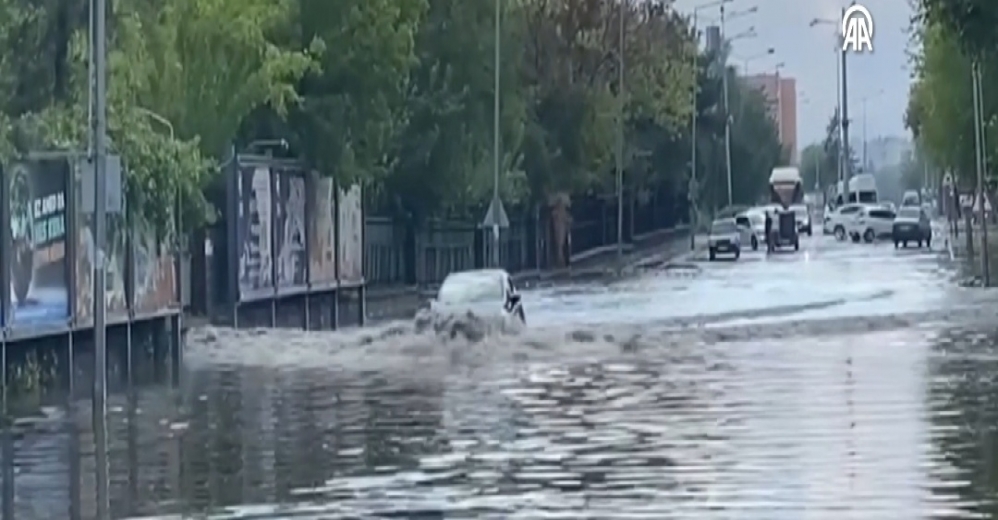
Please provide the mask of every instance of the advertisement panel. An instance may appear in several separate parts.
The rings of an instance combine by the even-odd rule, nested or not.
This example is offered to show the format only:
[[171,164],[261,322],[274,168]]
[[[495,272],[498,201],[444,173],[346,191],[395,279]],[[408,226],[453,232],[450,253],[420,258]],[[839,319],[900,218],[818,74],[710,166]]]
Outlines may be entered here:
[[272,203],[271,176],[269,168],[260,166],[245,166],[238,169],[237,176],[237,210],[236,221],[237,229],[236,242],[238,254],[238,284],[240,301],[247,301],[274,296],[272,230]]
[[362,192],[360,187],[356,185],[346,190],[339,190],[337,208],[339,220],[338,225],[339,232],[338,237],[339,277],[340,283],[348,285],[359,285],[363,283],[363,229]]
[[275,177],[274,187],[276,188],[274,211],[274,228],[275,234],[277,287],[282,289],[295,288],[303,288],[307,287],[306,272],[307,268],[306,233],[305,227],[306,213],[305,177],[299,172],[279,171],[274,173]]
[[69,278],[66,229],[67,192],[70,170],[68,160],[56,159],[21,161],[13,163],[6,169],[8,184],[6,193],[9,198],[11,243],[9,275],[9,296],[11,304],[11,321],[14,326],[52,324],[67,321],[69,316],[68,288]]
[[137,316],[147,316],[179,305],[174,258],[167,246],[170,242],[169,238],[160,241],[154,226],[141,217],[131,219],[134,221],[132,233],[133,253],[132,275],[133,279],[133,309]]
[[310,283],[314,286],[326,286],[334,284],[337,280],[336,265],[336,217],[334,213],[336,206],[336,198],[335,183],[331,178],[323,177],[313,174],[311,188],[308,192],[310,213],[308,221],[308,236],[310,271]]
[[[74,164],[74,182],[76,183],[77,209],[75,237],[77,242],[75,269],[76,278],[76,295],[74,304],[75,320],[78,325],[91,325],[93,318],[94,290],[93,282],[94,263],[97,256],[94,229],[95,219],[93,213],[83,213],[82,169],[92,167],[85,161],[79,161]],[[105,292],[108,319],[127,317],[128,305],[127,286],[128,232],[123,208],[123,213],[108,213],[107,218],[107,264]]]

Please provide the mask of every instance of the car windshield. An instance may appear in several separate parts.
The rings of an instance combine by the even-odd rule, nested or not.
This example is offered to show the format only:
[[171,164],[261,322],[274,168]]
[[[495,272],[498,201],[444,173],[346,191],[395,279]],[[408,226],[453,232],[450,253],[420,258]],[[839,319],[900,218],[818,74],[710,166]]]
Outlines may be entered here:
[[728,234],[735,233],[737,230],[735,223],[731,221],[717,221],[712,224],[711,233],[719,235],[724,234]]
[[502,283],[497,274],[481,272],[479,273],[461,273],[449,275],[440,288],[437,299],[440,303],[453,304],[463,304],[502,301],[503,297]]
[[897,217],[908,219],[920,219],[920,210],[917,208],[902,208],[898,213]]

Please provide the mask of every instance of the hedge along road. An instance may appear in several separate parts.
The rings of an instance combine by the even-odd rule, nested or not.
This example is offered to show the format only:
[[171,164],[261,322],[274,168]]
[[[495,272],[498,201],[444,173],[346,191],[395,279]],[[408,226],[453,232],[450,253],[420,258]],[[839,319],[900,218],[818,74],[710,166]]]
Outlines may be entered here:
[[[408,321],[340,334],[284,331],[192,331],[183,390],[176,397],[153,386],[118,396],[111,423],[123,424],[130,415],[136,427],[118,429],[114,445],[146,446],[133,458],[127,448],[114,451],[122,477],[156,485],[117,485],[114,506],[122,515],[210,512],[213,517],[302,518],[405,516],[464,518],[722,518],[843,517],[965,518],[984,508],[993,491],[991,450],[998,388],[990,375],[998,366],[994,334],[994,298],[989,292],[956,286],[946,255],[933,251],[895,250],[892,245],[845,244],[819,236],[805,241],[799,254],[746,253],[738,263],[711,263],[698,259],[654,266],[636,277],[535,291],[531,329],[472,341],[416,333]],[[24,460],[57,460],[52,447],[36,440],[46,435],[41,425],[17,453]],[[36,464],[18,474],[20,494],[42,480],[22,476],[60,467]]]

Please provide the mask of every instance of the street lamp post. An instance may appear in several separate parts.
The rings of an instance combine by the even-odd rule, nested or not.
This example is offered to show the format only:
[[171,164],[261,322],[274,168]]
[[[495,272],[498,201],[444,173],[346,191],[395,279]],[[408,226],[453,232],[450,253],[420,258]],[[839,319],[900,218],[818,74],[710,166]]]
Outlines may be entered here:
[[[728,206],[733,206],[733,185],[732,166],[731,143],[731,128],[732,118],[730,113],[729,90],[729,83],[727,66],[724,62],[722,72],[722,83],[725,121],[725,148],[728,192]],[[754,27],[750,27],[749,29],[732,38],[728,41],[733,41],[737,39],[750,38],[756,36]],[[722,12],[721,16],[722,22],[722,41],[724,32],[723,23],[724,17],[722,4],[721,8]]]
[[107,412],[106,277],[107,183],[107,70],[106,0],[91,0],[90,5],[90,124],[89,153],[94,169],[95,190],[94,229],[95,257],[93,263],[94,340],[95,344],[92,418],[94,433],[96,472],[96,517],[103,519],[110,518],[108,445],[107,438]]
[[616,251],[618,270],[623,270],[623,172],[624,162],[623,158],[624,148],[624,52],[625,45],[624,30],[625,26],[624,19],[627,2],[620,2],[619,10],[618,41],[618,129],[616,159],[617,217],[617,246]]
[[782,148],[784,141],[783,115],[782,96],[782,87],[780,77],[780,71],[785,65],[785,63],[781,62],[774,66],[774,73],[776,94],[777,114],[776,112],[778,140]]
[[[493,162],[494,177],[493,182],[493,204],[497,206],[500,200],[499,187],[499,181],[501,161],[500,156],[500,77],[501,73],[500,69],[501,51],[500,47],[501,41],[501,7],[500,0],[495,0],[495,19],[494,24],[495,28],[494,41],[494,100],[493,107],[494,111]],[[493,223],[492,229],[493,247],[491,253],[492,267],[498,267],[500,263],[500,237],[498,224]]]
[[[849,148],[848,127],[849,123],[848,114],[848,99],[846,65],[846,55],[841,34],[837,34],[835,51],[837,74],[836,96],[838,102],[837,111],[841,141],[839,149],[839,175],[843,185],[843,202],[849,202],[849,182],[851,174],[851,161],[848,155]],[[840,27],[841,21],[827,18],[815,18],[808,24],[812,27],[819,25],[830,25],[836,28]],[[842,16],[844,17],[846,8],[842,8]]]
[[743,64],[743,74],[748,77],[749,74],[749,63],[755,60],[767,57],[775,54],[775,48],[769,47],[766,52],[761,53],[744,58],[742,58]]
[[989,260],[987,227],[987,200],[985,192],[984,172],[987,166],[986,151],[984,147],[983,104],[981,85],[981,74],[979,61],[975,60],[972,67],[973,105],[975,140],[975,150],[977,186],[977,204],[981,226],[982,273],[984,286],[990,286]]
[[690,210],[690,223],[691,227],[690,240],[691,250],[695,248],[695,235],[698,222],[697,195],[698,188],[697,173],[698,160],[697,153],[697,137],[698,107],[697,103],[699,88],[699,41],[698,14],[700,10],[724,5],[734,0],[716,0],[711,2],[696,6],[693,10],[693,22],[694,42],[695,46],[693,56],[692,108],[691,125],[691,176],[688,191]]

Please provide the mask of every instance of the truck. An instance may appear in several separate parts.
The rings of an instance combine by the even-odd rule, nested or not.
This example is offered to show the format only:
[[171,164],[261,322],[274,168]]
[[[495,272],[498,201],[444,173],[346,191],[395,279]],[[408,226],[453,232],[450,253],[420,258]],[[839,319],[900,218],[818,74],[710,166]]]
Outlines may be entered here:
[[799,171],[796,167],[778,167],[773,169],[769,182],[771,202],[774,208],[773,226],[767,238],[767,251],[771,252],[781,247],[793,245],[795,251],[799,249],[799,233],[796,212],[790,207],[802,204],[804,197],[804,187]]

